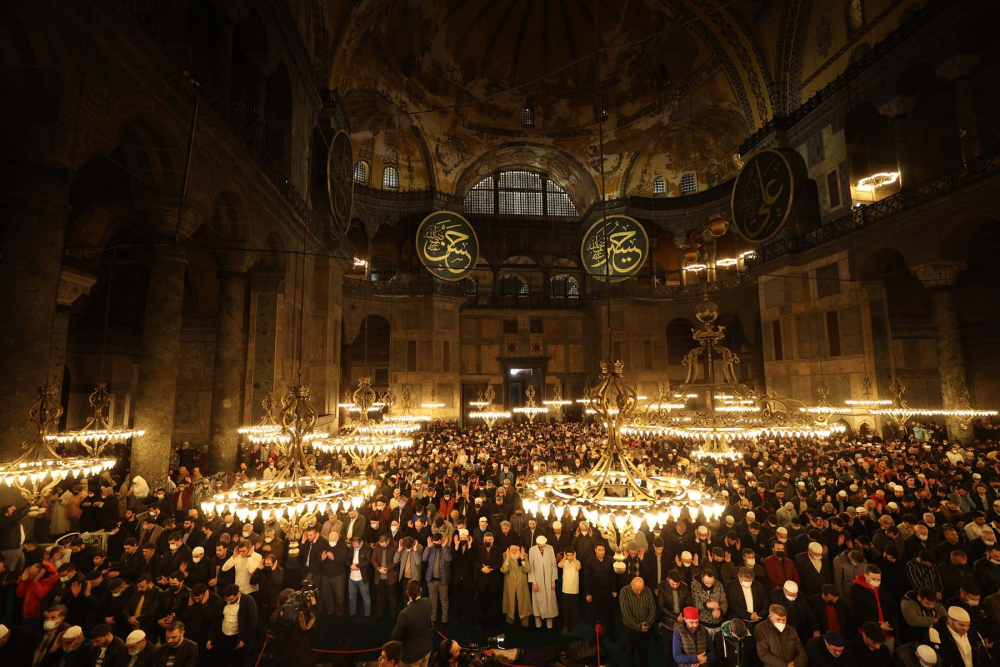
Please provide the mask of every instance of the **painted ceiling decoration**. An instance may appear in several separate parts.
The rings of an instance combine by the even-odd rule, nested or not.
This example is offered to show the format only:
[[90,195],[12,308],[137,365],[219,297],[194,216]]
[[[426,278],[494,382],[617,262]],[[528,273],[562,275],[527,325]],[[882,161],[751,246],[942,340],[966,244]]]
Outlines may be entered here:
[[[663,181],[661,196],[682,196],[733,179],[736,171],[731,159],[743,141],[778,114],[786,114],[845,69],[856,46],[879,39],[898,25],[898,14],[915,0],[867,0],[866,23],[858,28],[845,25],[845,3],[802,0],[625,0],[613,3],[588,0],[361,0],[328,2],[330,84],[343,101],[355,154],[370,162],[371,182],[377,189],[385,166],[398,167],[400,190],[438,192],[459,197],[491,171],[514,168],[546,172],[563,185],[581,212],[598,200],[602,169],[608,196],[651,195],[658,178]],[[598,158],[596,120],[601,103],[607,110],[603,166]],[[597,100],[594,55],[600,29],[601,100]],[[532,123],[523,125],[521,110],[527,106],[533,111]]]

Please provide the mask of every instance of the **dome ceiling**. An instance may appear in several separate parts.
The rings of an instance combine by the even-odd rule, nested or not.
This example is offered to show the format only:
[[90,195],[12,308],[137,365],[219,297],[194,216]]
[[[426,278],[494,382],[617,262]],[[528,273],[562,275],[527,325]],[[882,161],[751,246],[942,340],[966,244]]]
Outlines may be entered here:
[[[603,171],[608,195],[651,195],[656,176],[664,177],[668,196],[680,195],[680,181],[694,179],[698,190],[733,177],[732,156],[749,134],[779,113],[794,108],[809,89],[846,67],[847,37],[836,28],[842,12],[805,0],[626,0],[596,3],[589,0],[329,0],[323,10],[329,31],[330,85],[343,100],[356,153],[372,160],[372,183],[380,185],[380,165],[399,161],[402,190],[434,190],[462,196],[483,170],[513,167],[536,169],[558,177],[582,210],[597,200],[602,168],[597,136],[596,25],[601,27],[600,87],[606,110]],[[879,15],[863,35],[875,39],[892,26]],[[521,109],[526,105],[534,110],[534,125],[522,126]]]

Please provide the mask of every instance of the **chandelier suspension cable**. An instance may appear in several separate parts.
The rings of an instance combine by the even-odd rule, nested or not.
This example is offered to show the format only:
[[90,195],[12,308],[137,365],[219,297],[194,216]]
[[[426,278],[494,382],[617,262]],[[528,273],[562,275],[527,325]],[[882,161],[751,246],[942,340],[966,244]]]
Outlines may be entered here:
[[607,219],[603,123],[605,112],[607,108],[601,96],[601,70],[600,65],[601,39],[599,9],[599,1],[595,0],[594,4],[595,36],[595,75],[597,99],[596,106],[598,125],[602,216],[604,221],[603,228],[603,237],[605,257],[606,299],[606,320],[608,336],[608,360],[612,362],[613,350],[613,335],[611,305],[611,283],[609,253],[610,248]]

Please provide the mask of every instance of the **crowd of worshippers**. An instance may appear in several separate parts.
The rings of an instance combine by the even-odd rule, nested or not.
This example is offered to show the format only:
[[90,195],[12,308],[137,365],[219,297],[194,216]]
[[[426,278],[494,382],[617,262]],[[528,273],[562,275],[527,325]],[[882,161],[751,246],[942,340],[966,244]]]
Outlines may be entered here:
[[[525,514],[521,500],[527,476],[546,470],[586,470],[602,441],[598,426],[575,424],[466,428],[441,422],[418,436],[414,449],[380,458],[368,472],[379,482],[377,492],[356,510],[304,518],[294,554],[287,528],[277,521],[242,523],[231,514],[202,514],[184,494],[191,482],[182,469],[169,485],[136,501],[136,477],[116,495],[117,478],[103,476],[70,491],[108,520],[101,549],[77,537],[64,546],[42,546],[34,536],[28,507],[9,506],[0,518],[3,599],[0,656],[33,667],[182,667],[254,664],[267,634],[291,664],[312,664],[308,634],[318,617],[391,619],[405,665],[425,665],[432,646],[413,633],[455,625],[494,634],[510,624],[538,632],[593,638],[625,644],[626,667],[648,664],[651,643],[659,640],[665,663],[783,667],[814,665],[983,667],[1000,663],[993,644],[1000,636],[1000,471],[992,441],[963,446],[932,432],[927,440],[861,439],[760,441],[740,459],[705,463],[690,458],[687,444],[654,439],[630,443],[637,465],[650,473],[683,474],[700,480],[727,497],[725,513],[709,523],[683,512],[677,520],[611,538],[581,519]],[[349,470],[346,459],[320,460],[333,472]],[[622,560],[617,566],[612,547],[624,537]],[[424,620],[405,609],[426,611]],[[307,579],[308,596],[298,594]]]

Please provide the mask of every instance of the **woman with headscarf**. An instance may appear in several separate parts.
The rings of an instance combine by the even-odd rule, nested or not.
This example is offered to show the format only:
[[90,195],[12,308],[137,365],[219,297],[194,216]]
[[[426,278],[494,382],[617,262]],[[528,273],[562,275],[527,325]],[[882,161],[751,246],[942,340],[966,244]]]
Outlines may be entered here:
[[132,480],[132,485],[127,493],[128,499],[128,508],[139,511],[145,510],[146,505],[145,501],[150,492],[149,487],[145,480],[140,476],[134,476]]

